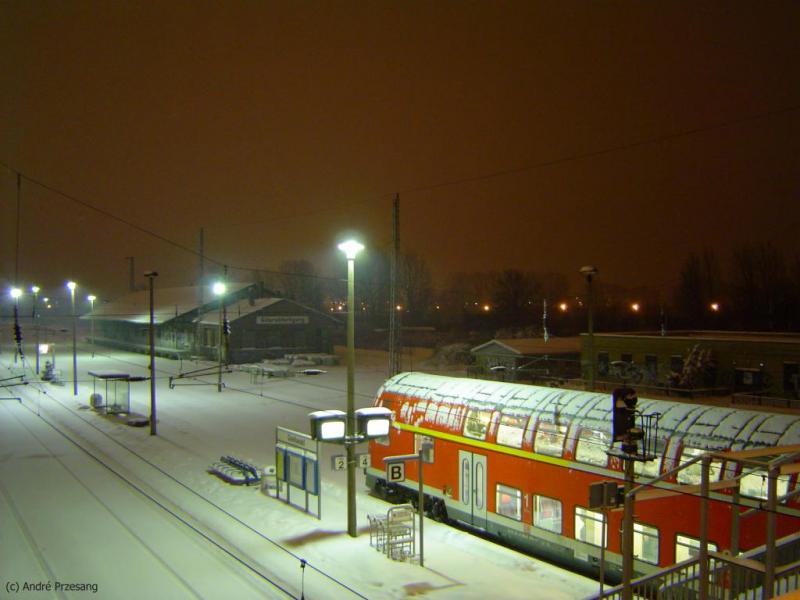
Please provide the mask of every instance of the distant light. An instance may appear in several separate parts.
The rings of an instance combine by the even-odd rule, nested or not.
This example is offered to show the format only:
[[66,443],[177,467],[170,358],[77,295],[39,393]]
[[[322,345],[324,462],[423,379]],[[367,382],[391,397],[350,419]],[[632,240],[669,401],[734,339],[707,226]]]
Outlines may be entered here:
[[630,307],[633,312],[638,312],[640,309],[640,304],[635,302],[631,304]]
[[354,259],[359,252],[364,249],[364,246],[360,243],[354,240],[349,240],[339,244],[337,248],[344,252],[348,260]]
[[440,310],[440,305],[437,305],[435,306],[436,310]]
[[396,307],[395,307],[397,311],[402,311],[403,308],[402,305],[398,305],[400,304],[396,305]]
[[30,290],[33,294],[38,294],[40,290],[39,286],[34,285],[34,286],[31,287]]
[[9,294],[12,298],[16,300],[17,299],[22,295],[22,290],[19,288],[14,287],[9,290]]
[[40,345],[39,343],[39,350],[40,354],[47,354],[49,351],[49,344],[45,343],[41,343]]
[[559,304],[559,308],[562,312],[566,312],[568,307],[568,306],[566,302],[563,302]]
[[94,303],[95,299],[96,301],[96,296],[91,294],[87,296],[87,300],[91,303]]
[[69,281],[66,283],[66,287],[72,292],[76,289],[77,285],[74,281]]
[[215,282],[212,287],[212,290],[215,295],[220,296],[226,293],[227,286],[222,282]]
[[489,312],[491,307],[490,306],[489,304],[484,304],[483,307],[482,306],[484,312]]
[[710,307],[712,311],[717,312],[719,311],[720,307],[719,303],[715,302],[714,302],[710,304]]

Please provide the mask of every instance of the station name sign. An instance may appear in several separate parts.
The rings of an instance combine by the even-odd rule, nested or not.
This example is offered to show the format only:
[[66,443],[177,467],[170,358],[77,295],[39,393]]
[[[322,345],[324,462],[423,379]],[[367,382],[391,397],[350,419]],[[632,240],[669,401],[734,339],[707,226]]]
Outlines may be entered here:
[[305,315],[297,315],[295,316],[289,315],[283,316],[256,316],[256,323],[259,325],[301,325],[309,323],[309,317]]

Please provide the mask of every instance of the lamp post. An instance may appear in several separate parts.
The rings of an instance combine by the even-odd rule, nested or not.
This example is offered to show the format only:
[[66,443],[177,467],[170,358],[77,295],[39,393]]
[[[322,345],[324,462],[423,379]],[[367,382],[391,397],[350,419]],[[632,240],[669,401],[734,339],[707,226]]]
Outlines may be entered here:
[[73,358],[73,395],[77,397],[78,391],[77,366],[77,340],[76,323],[75,300],[75,292],[77,285],[74,281],[68,281],[66,287],[70,290],[72,323],[72,336]]
[[212,289],[214,294],[218,296],[220,301],[219,308],[219,320],[218,343],[218,385],[217,383],[218,392],[222,392],[222,374],[223,352],[223,323],[224,301],[224,295],[226,291],[226,285],[222,282],[215,282]]
[[[353,436],[355,432],[354,401],[354,267],[355,256],[365,247],[357,241],[349,240],[338,245],[339,249],[345,253],[347,259],[348,269],[347,332],[347,426],[346,432],[348,437]],[[355,447],[350,443],[347,447],[347,483],[348,533],[352,538],[357,536],[355,484],[355,472],[356,466]]]
[[14,329],[15,343],[14,362],[17,363],[18,357],[22,352],[21,337],[21,330],[19,326],[19,299],[22,294],[22,289],[15,287],[11,288],[9,293],[14,302]]
[[154,328],[155,324],[154,317],[154,280],[159,274],[154,271],[149,271],[143,275],[149,279],[149,341],[150,365],[150,435],[157,435],[156,403],[156,385]]
[[594,392],[596,375],[595,370],[595,360],[593,336],[593,318],[592,283],[593,277],[597,275],[598,269],[591,265],[580,267],[580,273],[586,278],[587,286],[587,301],[588,327],[587,331],[588,335],[587,351],[589,355],[589,382],[589,390]]
[[94,303],[96,299],[96,295],[91,294],[86,297],[90,304],[90,319],[91,317],[90,326],[90,337],[92,349],[92,357],[94,357],[95,335],[95,318],[93,313],[94,309]]
[[35,373],[39,375],[40,367],[39,331],[39,327],[37,317],[37,312],[38,296],[40,288],[35,285],[30,288],[33,295],[32,310],[32,319],[35,329]]

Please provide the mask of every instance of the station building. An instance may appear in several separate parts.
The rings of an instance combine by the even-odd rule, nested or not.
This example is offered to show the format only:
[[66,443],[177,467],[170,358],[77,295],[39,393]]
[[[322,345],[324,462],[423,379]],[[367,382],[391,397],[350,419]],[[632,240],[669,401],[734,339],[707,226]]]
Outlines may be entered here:
[[[160,356],[175,358],[194,357],[217,360],[221,349],[227,354],[227,363],[255,362],[292,353],[331,353],[337,336],[343,329],[343,324],[336,318],[288,299],[276,297],[257,284],[229,283],[222,300],[195,286],[156,289],[154,295],[155,353]],[[95,345],[149,354],[149,323],[150,315],[149,290],[131,293],[114,301],[97,305],[95,310],[80,318],[90,322]]]

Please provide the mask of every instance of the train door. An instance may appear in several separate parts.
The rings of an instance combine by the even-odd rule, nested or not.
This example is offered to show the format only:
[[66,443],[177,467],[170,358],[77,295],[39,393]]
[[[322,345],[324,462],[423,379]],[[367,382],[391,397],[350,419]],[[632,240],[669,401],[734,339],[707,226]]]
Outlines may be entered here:
[[466,451],[459,450],[459,484],[461,508],[468,515],[466,520],[469,524],[486,529],[487,498],[486,494],[487,490],[486,457]]

